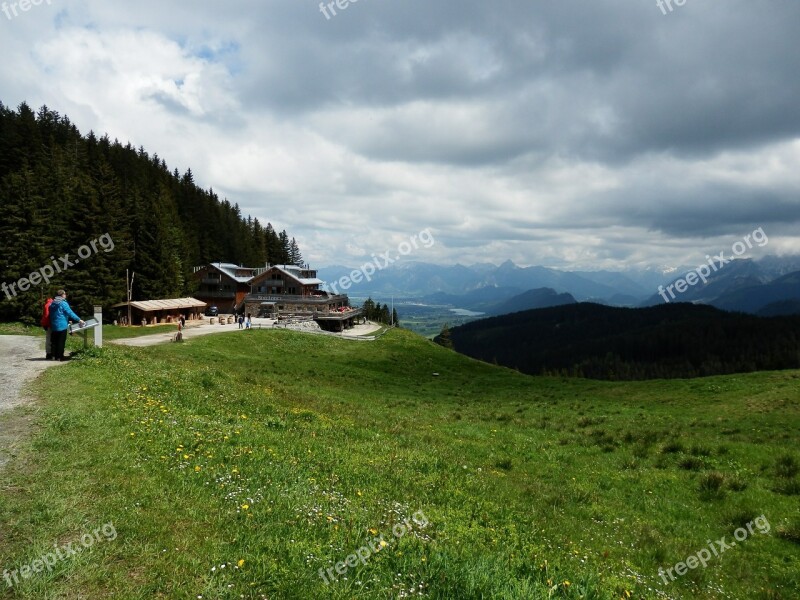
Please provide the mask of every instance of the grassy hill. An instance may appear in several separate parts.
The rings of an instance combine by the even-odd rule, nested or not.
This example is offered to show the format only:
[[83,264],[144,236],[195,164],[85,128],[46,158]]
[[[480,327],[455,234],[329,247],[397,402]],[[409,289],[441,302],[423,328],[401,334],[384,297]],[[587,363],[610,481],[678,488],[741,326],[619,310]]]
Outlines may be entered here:
[[[144,349],[107,348],[46,374],[36,387],[44,400],[26,413],[39,424],[28,446],[5,473],[0,491],[0,568],[14,570],[111,522],[116,534],[8,588],[0,579],[0,598],[216,599],[337,598],[582,598],[796,598],[800,585],[799,372],[788,371],[688,380],[617,383],[556,378],[534,378],[466,358],[405,331],[393,331],[373,344],[283,331],[254,331]],[[745,540],[673,582],[658,575],[724,536],[728,539],[762,515],[770,532],[754,529]]]

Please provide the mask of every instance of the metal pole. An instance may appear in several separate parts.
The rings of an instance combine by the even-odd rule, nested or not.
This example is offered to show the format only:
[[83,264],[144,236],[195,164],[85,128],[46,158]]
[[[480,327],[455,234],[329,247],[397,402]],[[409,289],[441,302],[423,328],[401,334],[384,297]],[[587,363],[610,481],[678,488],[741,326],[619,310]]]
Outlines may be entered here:
[[98,348],[102,348],[103,343],[102,328],[102,306],[94,306],[94,318],[97,320],[98,324],[94,329],[94,345]]
[[[135,277],[135,271],[131,276],[129,285],[127,290],[128,306],[128,327],[132,326],[131,304],[132,296],[132,291],[133,281]],[[126,279],[127,277],[127,269],[126,271]]]
[[127,326],[130,327],[131,325],[131,311],[130,302],[131,298],[130,287],[129,273],[129,269],[126,269],[126,290],[128,315],[127,320]]

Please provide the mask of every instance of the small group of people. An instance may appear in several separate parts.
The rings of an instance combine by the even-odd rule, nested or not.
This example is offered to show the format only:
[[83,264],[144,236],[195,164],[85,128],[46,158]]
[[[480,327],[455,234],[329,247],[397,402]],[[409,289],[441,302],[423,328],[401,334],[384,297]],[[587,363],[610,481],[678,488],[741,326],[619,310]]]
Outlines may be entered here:
[[240,314],[237,319],[238,324],[240,329],[251,329],[252,323],[251,313],[246,314],[246,318],[244,314]]
[[67,335],[70,322],[77,322],[81,327],[86,323],[72,310],[66,299],[67,294],[65,290],[59,289],[54,298],[48,298],[44,306],[42,318],[40,323],[46,332],[46,360],[55,360],[62,361],[67,360],[64,355]]

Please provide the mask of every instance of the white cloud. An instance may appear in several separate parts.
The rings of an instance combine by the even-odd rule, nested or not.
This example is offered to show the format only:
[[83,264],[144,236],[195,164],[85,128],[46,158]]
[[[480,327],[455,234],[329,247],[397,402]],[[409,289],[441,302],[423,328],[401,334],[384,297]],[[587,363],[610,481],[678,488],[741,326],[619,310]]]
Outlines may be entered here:
[[8,22],[0,14],[0,87],[9,106],[25,100],[35,108],[43,104],[68,116],[80,128],[142,146],[182,171],[191,166],[198,184],[214,189],[247,212],[298,238],[306,259],[318,264],[356,263],[430,226],[438,243],[413,259],[470,263],[512,259],[520,263],[588,268],[687,262],[761,225],[771,232],[769,250],[794,251],[800,246],[796,232],[800,214],[800,93],[793,27],[800,15],[797,3],[777,1],[768,13],[743,0],[724,6],[697,3],[666,19],[655,6],[627,6],[614,1],[537,3],[510,0],[468,5],[454,1],[361,2],[327,22],[314,3],[241,1],[223,6],[210,0],[182,3],[55,0]]

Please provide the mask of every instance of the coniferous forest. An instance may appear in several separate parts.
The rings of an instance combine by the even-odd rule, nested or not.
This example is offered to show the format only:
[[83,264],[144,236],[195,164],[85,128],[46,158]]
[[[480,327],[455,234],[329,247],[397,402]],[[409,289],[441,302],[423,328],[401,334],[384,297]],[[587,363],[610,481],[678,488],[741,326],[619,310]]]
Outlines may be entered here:
[[[192,268],[211,261],[223,261],[252,266],[303,262],[299,246],[285,231],[276,232],[270,224],[242,215],[239,206],[217,196],[213,189],[203,190],[195,184],[191,168],[182,174],[169,168],[161,157],[104,135],[98,138],[92,131],[84,136],[68,118],[44,107],[35,112],[24,102],[15,111],[0,104],[0,259],[2,266],[0,281],[7,285],[0,294],[0,321],[38,322],[42,299],[63,287],[69,291],[71,305],[81,314],[87,314],[93,304],[108,306],[126,299],[126,269],[136,273],[133,283],[133,299],[152,299],[187,296],[193,292]],[[78,249],[107,234],[113,245],[107,243],[85,259],[55,274],[48,285],[42,280],[25,291],[8,287],[47,265],[64,265],[60,258],[69,252],[73,263]]]
[[370,296],[363,304],[364,316],[370,321],[383,324],[392,324],[398,328],[400,325],[397,309],[391,308],[386,304],[381,305],[380,302],[375,303]]
[[610,307],[591,303],[581,303],[526,311],[474,321],[452,329],[445,329],[435,341],[476,359],[509,367],[531,375],[551,375],[613,380],[626,380],[686,378],[757,371],[800,368],[800,316],[764,318],[740,313],[725,312],[709,306],[678,303],[638,309]]

